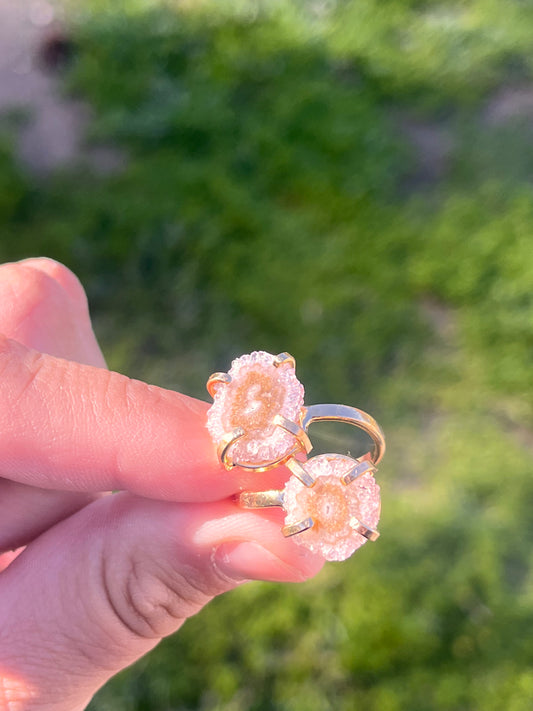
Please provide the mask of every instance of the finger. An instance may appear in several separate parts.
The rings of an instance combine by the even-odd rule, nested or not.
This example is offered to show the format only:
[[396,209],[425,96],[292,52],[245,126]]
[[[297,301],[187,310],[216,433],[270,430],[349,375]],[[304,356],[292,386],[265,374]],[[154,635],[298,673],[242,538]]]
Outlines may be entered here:
[[48,257],[35,257],[31,258],[27,258],[15,263],[24,267],[30,267],[43,273],[46,274],[59,284],[73,301],[79,303],[84,309],[88,310],[88,304],[85,291],[78,277],[69,269],[61,263]]
[[[104,491],[114,489],[126,489],[146,497],[179,500],[217,500],[241,489],[252,487],[258,476],[241,470],[225,471],[217,460],[214,447],[206,428],[207,403],[131,379],[117,373],[56,358],[27,349],[17,342],[0,337],[0,476],[44,488],[77,491]],[[267,488],[280,480],[281,473],[276,470],[260,477]]]
[[[97,366],[106,366],[91,326],[86,295],[77,277],[62,264],[48,258],[35,258],[15,263],[0,265],[0,332],[28,346],[54,355]],[[48,527],[95,499],[93,494],[49,491],[5,480],[0,480],[0,551],[26,544]]]
[[36,350],[67,359],[100,367],[105,367],[105,361],[98,345],[91,325],[86,295],[77,277],[62,264],[48,258],[36,258],[0,265],[0,333]]
[[0,479],[0,552],[13,550],[29,543],[43,532],[61,520],[71,515],[101,495],[82,492],[70,492],[41,489],[5,479]]
[[0,614],[2,667],[6,678],[0,686],[0,707],[2,688],[19,689],[15,698],[25,709],[29,699],[43,711],[71,711],[84,708],[92,695],[108,678],[149,651],[163,637],[177,630],[185,619],[199,611],[210,599],[249,579],[301,581],[319,571],[323,561],[280,534],[279,524],[255,512],[239,510],[232,501],[203,504],[175,504],[145,500],[126,494],[120,494],[97,501],[42,535],[0,575],[0,593],[4,602]]

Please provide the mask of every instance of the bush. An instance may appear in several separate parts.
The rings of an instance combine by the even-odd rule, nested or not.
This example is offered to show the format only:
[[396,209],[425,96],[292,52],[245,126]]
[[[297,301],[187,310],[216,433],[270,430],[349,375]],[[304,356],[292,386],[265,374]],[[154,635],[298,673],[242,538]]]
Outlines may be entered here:
[[[294,353],[309,403],[323,399],[356,404],[373,412],[386,428],[389,452],[378,477],[383,490],[382,541],[364,547],[350,564],[328,566],[316,580],[301,587],[255,584],[214,601],[178,634],[103,689],[91,709],[238,711],[410,710],[419,711],[529,709],[532,686],[531,524],[530,379],[533,326],[531,307],[531,151],[526,148],[527,126],[487,125],[482,102],[503,81],[526,80],[530,71],[529,43],[533,26],[530,7],[479,0],[473,3],[366,0],[331,3],[286,2],[170,4],[153,0],[93,1],[71,11],[76,57],[65,84],[94,105],[91,140],[114,142],[128,155],[125,169],[105,178],[75,166],[41,184],[19,174],[6,151],[0,155],[0,253],[4,260],[45,253],[72,266],[87,287],[97,329],[113,368],[203,397],[206,374],[228,367],[231,357],[257,348]],[[430,183],[420,173],[420,158],[404,127],[410,122],[451,135],[449,154],[439,178]]]

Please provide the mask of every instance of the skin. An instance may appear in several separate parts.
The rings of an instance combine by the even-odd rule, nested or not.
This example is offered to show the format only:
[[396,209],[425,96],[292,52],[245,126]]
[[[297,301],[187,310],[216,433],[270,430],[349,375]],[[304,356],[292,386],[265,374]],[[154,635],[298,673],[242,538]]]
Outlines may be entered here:
[[301,582],[318,572],[324,561],[280,534],[281,511],[244,511],[235,504],[236,492],[280,487],[288,474],[281,468],[260,475],[221,468],[204,423],[209,404],[110,372],[93,333],[84,290],[74,274],[54,260],[39,258],[0,266],[0,711],[77,711],[85,708],[97,689],[115,674],[148,652],[214,597],[250,580]]

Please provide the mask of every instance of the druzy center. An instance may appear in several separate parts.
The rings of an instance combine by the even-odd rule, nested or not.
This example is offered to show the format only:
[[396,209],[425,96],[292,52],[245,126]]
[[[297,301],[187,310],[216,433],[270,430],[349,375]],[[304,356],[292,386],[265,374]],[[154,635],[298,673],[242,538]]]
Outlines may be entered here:
[[325,477],[318,480],[310,492],[308,507],[309,513],[316,526],[321,528],[325,532],[332,534],[339,533],[346,525],[350,516],[348,504],[346,499],[345,486],[333,477]]
[[232,394],[231,403],[228,414],[228,430],[241,426],[248,433],[255,431],[269,429],[275,416],[281,411],[287,389],[263,367],[251,369],[239,379]]

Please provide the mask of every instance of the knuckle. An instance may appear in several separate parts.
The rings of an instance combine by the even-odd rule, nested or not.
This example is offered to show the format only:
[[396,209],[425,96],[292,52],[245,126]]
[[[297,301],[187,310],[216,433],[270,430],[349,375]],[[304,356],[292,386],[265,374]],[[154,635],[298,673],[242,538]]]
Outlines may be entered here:
[[34,407],[27,408],[31,401],[35,402],[35,392],[38,391],[43,369],[45,365],[45,355],[34,351],[29,351],[21,344],[0,335],[0,460],[2,464],[2,472],[10,471],[10,463],[13,459],[13,452],[18,452],[27,440],[27,432],[36,425],[37,414],[34,421]]
[[109,569],[104,574],[104,587],[109,605],[122,627],[135,636],[144,639],[158,639],[176,630],[184,620],[194,614],[209,601],[210,597],[197,588],[186,574],[165,570],[157,565],[151,570],[146,570],[146,562],[137,561],[132,558],[125,576],[119,585],[113,583]]
[[4,412],[12,412],[12,408],[19,403],[31,388],[33,383],[38,380],[45,361],[44,355],[38,352],[29,351],[21,344],[0,334],[0,377],[2,384],[0,392]]

